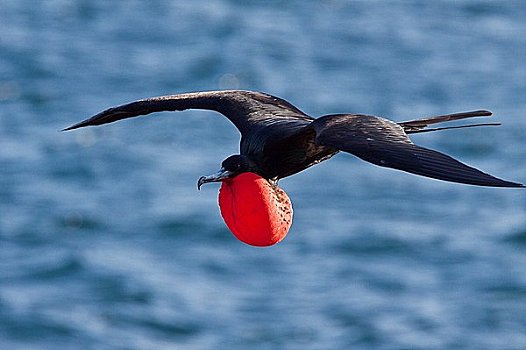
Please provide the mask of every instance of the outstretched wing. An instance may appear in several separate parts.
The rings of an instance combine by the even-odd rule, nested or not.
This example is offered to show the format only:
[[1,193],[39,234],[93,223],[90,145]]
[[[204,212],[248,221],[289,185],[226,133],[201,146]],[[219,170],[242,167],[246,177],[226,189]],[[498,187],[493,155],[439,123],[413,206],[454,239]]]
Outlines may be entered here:
[[402,126],[389,120],[373,116],[345,114],[347,115],[328,115],[315,120],[311,125],[316,130],[316,142],[321,145],[336,148],[350,153],[364,160],[380,166],[393,168],[415,174],[442,180],[481,186],[506,187],[525,187],[520,184],[500,179],[464,164],[445,154],[415,145],[407,136]]
[[265,93],[237,90],[198,92],[156,97],[140,100],[108,109],[92,117],[64,129],[65,131],[88,126],[105,124],[124,119],[162,111],[180,111],[188,109],[201,109],[217,111],[227,117],[238,129],[242,134],[247,133],[249,129],[253,131],[261,127],[283,121],[289,122],[295,120],[310,121],[314,119],[285,100]]

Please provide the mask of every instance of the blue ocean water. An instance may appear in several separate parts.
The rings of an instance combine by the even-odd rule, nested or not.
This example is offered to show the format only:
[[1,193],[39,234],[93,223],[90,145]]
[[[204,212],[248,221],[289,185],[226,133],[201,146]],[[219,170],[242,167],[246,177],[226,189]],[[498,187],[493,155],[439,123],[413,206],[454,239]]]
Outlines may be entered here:
[[0,349],[526,349],[526,191],[484,188],[440,182],[373,166],[344,153],[280,183],[294,202],[294,223],[286,240],[271,248],[257,249],[237,241],[222,222],[217,205],[217,185],[207,185],[198,193],[195,185],[199,176],[216,172],[222,159],[238,150],[239,134],[225,118],[207,111],[165,113],[67,133],[57,131],[106,108],[140,98],[191,91],[236,88],[264,91],[285,98],[312,116],[348,112],[376,114],[400,121],[436,114],[484,108],[492,110],[501,127],[457,130],[413,136],[416,143],[445,152],[502,178],[526,183],[526,3],[522,1],[250,1],[220,0],[206,1],[56,1],[2,0],[0,8]]

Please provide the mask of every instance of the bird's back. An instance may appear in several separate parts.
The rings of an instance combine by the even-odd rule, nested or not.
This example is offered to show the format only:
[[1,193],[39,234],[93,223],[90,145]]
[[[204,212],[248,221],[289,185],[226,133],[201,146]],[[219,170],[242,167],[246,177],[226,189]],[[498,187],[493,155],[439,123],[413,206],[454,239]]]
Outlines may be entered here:
[[241,139],[241,153],[250,157],[258,166],[260,175],[268,179],[280,179],[297,173],[330,157],[338,152],[336,149],[317,144],[315,140],[316,135],[314,130],[311,126],[311,120],[280,120],[268,125],[249,134]]

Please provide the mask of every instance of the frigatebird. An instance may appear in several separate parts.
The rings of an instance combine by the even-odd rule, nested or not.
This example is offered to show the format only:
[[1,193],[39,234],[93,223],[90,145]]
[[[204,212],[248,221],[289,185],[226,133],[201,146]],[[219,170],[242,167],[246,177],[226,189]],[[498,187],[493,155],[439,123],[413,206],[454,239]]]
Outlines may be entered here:
[[[282,219],[287,226],[281,240],[288,230],[292,216],[292,209],[288,197],[277,185],[278,180],[297,173],[330,158],[342,150],[374,164],[440,180],[479,186],[504,187],[525,187],[521,184],[497,178],[465,164],[445,154],[416,145],[409,139],[408,134],[467,127],[494,125],[499,123],[485,123],[429,128],[434,124],[475,117],[487,117],[493,115],[490,111],[480,110],[442,115],[402,122],[396,122],[380,117],[362,114],[334,114],[313,118],[285,100],[265,93],[239,90],[220,91],[195,92],[149,98],[110,108],[65,129],[69,130],[114,122],[119,120],[162,111],[180,111],[190,109],[200,109],[216,111],[227,117],[241,133],[240,152],[225,159],[222,163],[220,171],[216,174],[198,178],[198,189],[205,183],[222,181],[223,201],[220,194],[221,210],[227,224],[236,236],[242,235],[260,225],[259,219],[245,219],[255,223],[247,226],[242,217],[252,214],[254,208],[247,204],[250,199],[242,194],[252,189],[250,200],[257,208],[264,207],[263,211],[276,210],[270,217],[270,222]],[[236,183],[239,174],[249,173],[253,176],[240,176]],[[255,243],[248,238],[242,240],[250,244]],[[270,245],[258,241],[253,245]]]

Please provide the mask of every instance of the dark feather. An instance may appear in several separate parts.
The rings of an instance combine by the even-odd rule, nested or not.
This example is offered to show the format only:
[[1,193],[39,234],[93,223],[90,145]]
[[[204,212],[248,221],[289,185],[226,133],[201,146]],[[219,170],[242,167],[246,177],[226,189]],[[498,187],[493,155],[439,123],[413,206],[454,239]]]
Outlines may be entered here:
[[240,153],[250,159],[256,172],[267,179],[279,179],[296,173],[329,158],[340,150],[351,153],[371,163],[437,179],[483,186],[514,187],[522,187],[522,185],[502,180],[468,166],[444,154],[414,145],[406,134],[491,124],[480,124],[429,129],[428,125],[468,118],[484,116],[490,116],[491,112],[482,110],[450,114],[397,123],[374,116],[351,114],[328,115],[315,120],[285,100],[264,93],[248,91],[232,90],[188,93],[144,99],[108,109],[88,119],[64,129],[71,130],[87,126],[105,124],[124,119],[162,111],[180,111],[188,109],[201,109],[217,111],[227,117],[238,129],[241,133]]
[[419,175],[447,181],[482,186],[507,187],[523,187],[523,185],[503,180],[482,172],[474,168],[464,164],[445,154],[418,146],[412,143],[403,130],[402,126],[388,120],[378,117],[362,115],[330,115],[318,119],[311,124],[317,132],[316,141],[321,145],[332,147],[350,153],[364,160],[380,166],[392,168]]
[[454,129],[459,129],[476,127],[489,126],[499,126],[502,124],[500,123],[481,123],[477,124],[473,124],[454,126],[449,126],[433,128],[425,128],[416,130],[412,130],[406,131],[407,134],[422,133],[437,131],[449,130]]
[[309,121],[313,119],[285,100],[264,93],[238,90],[199,92],[149,98],[110,108],[87,119],[64,129],[66,131],[88,126],[105,124],[128,118],[164,111],[180,111],[190,109],[202,109],[216,111],[226,116],[238,129],[242,134],[254,131],[265,126],[283,121],[298,120]]
[[492,115],[492,112],[485,110],[475,110],[477,111],[462,112],[419,119],[403,122],[397,123],[402,126],[404,130],[407,134],[421,132],[442,130],[455,128],[476,126],[499,125],[490,123],[466,125],[465,126],[447,127],[432,129],[424,129],[428,126],[433,124],[446,122],[476,117],[488,117]]

